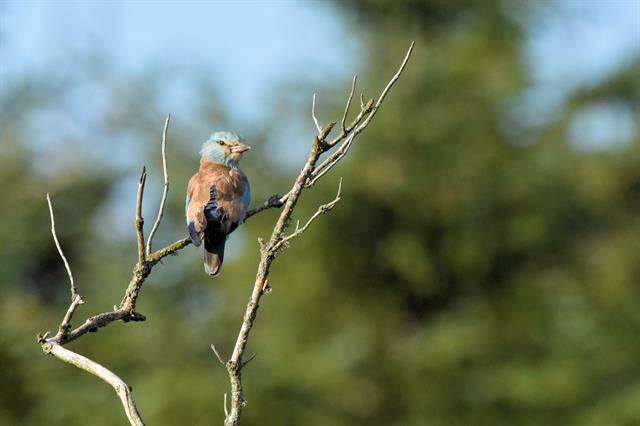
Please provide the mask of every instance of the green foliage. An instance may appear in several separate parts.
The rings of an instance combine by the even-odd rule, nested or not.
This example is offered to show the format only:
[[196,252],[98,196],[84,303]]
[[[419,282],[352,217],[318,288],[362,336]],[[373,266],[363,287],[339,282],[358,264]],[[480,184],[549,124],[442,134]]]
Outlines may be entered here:
[[[246,424],[356,425],[361,424],[522,424],[631,424],[638,420],[640,296],[636,280],[640,272],[640,138],[637,125],[628,144],[605,150],[582,150],[566,135],[576,116],[594,104],[639,111],[638,66],[632,63],[593,87],[578,91],[552,121],[528,127],[513,117],[514,105],[526,90],[530,75],[522,60],[523,20],[531,9],[509,10],[504,2],[405,2],[361,1],[343,11],[362,25],[367,57],[373,59],[359,75],[370,97],[391,76],[410,40],[418,42],[411,64],[375,119],[340,167],[303,198],[296,218],[303,219],[334,195],[338,175],[344,178],[342,201],[276,260],[271,277],[272,293],[264,298],[248,347],[259,354],[245,370]],[[0,226],[1,253],[0,348],[0,424],[123,424],[124,417],[112,390],[94,378],[42,355],[33,335],[57,326],[68,300],[66,277],[50,237],[44,192],[52,192],[59,234],[87,304],[78,309],[78,318],[108,309],[120,300],[134,261],[133,207],[135,166],[145,159],[154,158],[145,215],[150,224],[159,192],[159,137],[163,118],[151,79],[147,86],[137,80],[122,83],[117,107],[143,117],[112,116],[105,132],[135,134],[135,157],[125,172],[73,162],[65,169],[44,170],[17,117],[30,117],[44,103],[35,93],[57,100],[59,81],[44,91],[21,85],[3,103]],[[152,425],[222,423],[222,394],[228,391],[227,379],[208,347],[213,342],[227,355],[239,326],[258,260],[256,238],[267,236],[276,212],[265,212],[232,236],[222,276],[212,280],[202,272],[200,254],[192,247],[159,265],[145,285],[137,307],[149,318],[145,323],[114,324],[71,344],[71,348],[109,366],[129,382],[145,420]],[[224,117],[205,109],[191,123],[183,116],[170,132],[169,157],[172,184],[167,217],[155,246],[183,237],[183,189],[197,162],[197,128],[217,128]],[[265,149],[258,147],[246,169],[258,197],[285,188],[291,173],[266,168]],[[344,82],[335,89],[335,117],[340,117]],[[288,126],[292,118],[288,115],[272,127]],[[216,91],[207,91],[207,106]]]

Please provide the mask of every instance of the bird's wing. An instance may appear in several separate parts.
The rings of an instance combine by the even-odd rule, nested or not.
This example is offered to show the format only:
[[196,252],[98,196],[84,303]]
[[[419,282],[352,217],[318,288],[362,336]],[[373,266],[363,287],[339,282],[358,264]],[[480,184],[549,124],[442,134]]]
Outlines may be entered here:
[[203,238],[208,221],[219,220],[220,212],[217,205],[217,191],[216,184],[217,176],[210,173],[203,173],[199,170],[190,180],[188,184],[186,204],[186,219],[191,239],[195,246],[199,246]]
[[245,200],[248,184],[247,180],[243,173],[235,169],[230,169],[223,165],[211,162],[201,165],[199,172],[192,177],[188,186],[186,215],[191,239],[198,246],[204,237],[205,231],[209,228],[208,233],[212,232],[225,236],[233,231],[243,221],[249,199]]
[[232,232],[244,219],[249,201],[248,196],[248,182],[246,177],[243,172],[236,168],[229,170],[228,179],[221,181],[219,187],[220,195],[218,199],[218,205],[225,213],[230,226],[228,233]]
[[234,219],[240,223],[243,222],[250,203],[250,186],[246,175],[239,169],[234,169],[230,171],[231,183],[230,188],[236,203],[236,216]]

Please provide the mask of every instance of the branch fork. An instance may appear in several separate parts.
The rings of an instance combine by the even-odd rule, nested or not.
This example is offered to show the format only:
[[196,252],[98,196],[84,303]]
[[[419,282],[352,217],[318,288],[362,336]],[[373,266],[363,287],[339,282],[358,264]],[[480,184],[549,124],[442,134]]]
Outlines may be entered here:
[[[329,172],[348,152],[358,134],[366,128],[373,118],[389,92],[404,70],[413,50],[414,44],[412,42],[398,70],[385,86],[377,100],[371,99],[365,102],[363,94],[360,98],[360,111],[350,124],[346,125],[349,109],[356,89],[357,75],[353,78],[351,87],[340,122],[340,133],[331,140],[329,136],[337,122],[330,122],[322,128],[316,115],[317,103],[317,93],[312,96],[311,116],[316,130],[307,159],[289,191],[282,197],[275,195],[258,207],[248,212],[246,219],[260,212],[273,207],[282,209],[268,240],[259,239],[261,256],[253,288],[230,359],[225,362],[213,344],[212,349],[218,360],[227,369],[231,389],[230,408],[228,408],[226,392],[224,399],[225,426],[234,426],[239,424],[242,411],[246,405],[243,393],[241,374],[244,366],[254,357],[242,362],[250,332],[255,320],[261,297],[270,290],[268,279],[272,262],[292,240],[304,233],[310,225],[322,215],[332,210],[341,199],[342,179],[340,179],[336,196],[332,201],[319,206],[317,210],[302,227],[298,220],[294,231],[287,235],[286,231],[299,198],[303,190],[311,187],[323,176]],[[318,165],[319,157],[339,144],[341,146]]]
[[144,282],[151,272],[152,268],[165,257],[176,253],[191,243],[187,237],[177,241],[157,251],[152,251],[153,238],[160,225],[164,213],[169,186],[166,157],[166,146],[169,117],[166,118],[162,138],[162,158],[164,177],[164,189],[157,216],[145,247],[144,236],[144,219],[141,213],[147,174],[143,166],[137,189],[134,223],[137,251],[137,261],[133,268],[132,277],[119,306],[114,306],[113,311],[98,314],[88,318],[79,327],[73,328],[71,322],[77,307],[85,303],[78,292],[69,263],[62,249],[55,230],[55,220],[50,195],[46,195],[50,216],[52,236],[69,277],[71,301],[54,337],[49,337],[50,331],[37,336],[37,340],[44,352],[94,375],[111,385],[120,399],[127,418],[131,425],[139,426],[144,424],[135,404],[130,387],[114,373],[92,360],[67,349],[62,346],[90,332],[96,332],[101,328],[117,320],[130,321],[144,321],[147,317],[135,311],[136,302]]

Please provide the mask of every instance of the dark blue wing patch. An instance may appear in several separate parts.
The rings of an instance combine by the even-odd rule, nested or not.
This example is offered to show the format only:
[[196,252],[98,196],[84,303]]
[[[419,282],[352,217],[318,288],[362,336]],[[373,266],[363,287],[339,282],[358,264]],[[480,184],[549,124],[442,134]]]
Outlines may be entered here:
[[204,207],[204,215],[207,222],[219,222],[221,218],[221,213],[217,206],[216,199],[216,188],[213,184],[210,189],[210,199]]

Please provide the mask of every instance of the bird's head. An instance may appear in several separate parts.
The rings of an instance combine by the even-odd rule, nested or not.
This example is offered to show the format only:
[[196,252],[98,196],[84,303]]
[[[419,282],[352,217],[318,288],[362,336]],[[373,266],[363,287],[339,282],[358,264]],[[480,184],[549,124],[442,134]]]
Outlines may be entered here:
[[201,152],[202,158],[208,160],[224,164],[229,167],[237,167],[243,153],[252,148],[242,143],[244,141],[236,132],[222,131],[218,131],[211,135],[209,139],[203,144]]

